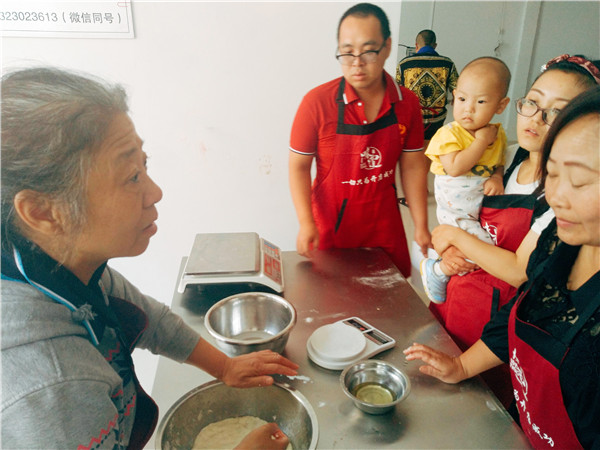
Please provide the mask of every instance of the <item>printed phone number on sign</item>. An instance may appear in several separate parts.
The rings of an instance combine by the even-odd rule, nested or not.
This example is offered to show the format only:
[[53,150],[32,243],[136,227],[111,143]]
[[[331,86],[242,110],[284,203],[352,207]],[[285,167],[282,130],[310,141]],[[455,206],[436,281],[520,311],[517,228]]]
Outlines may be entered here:
[[[56,12],[32,12],[0,11],[0,21],[39,22],[59,22],[61,17]],[[70,23],[107,23],[112,24],[115,19],[112,13],[89,13],[69,12],[68,16]],[[66,17],[68,13],[62,13],[62,22],[67,23]],[[121,23],[120,15],[117,15],[118,22]]]
[[0,21],[48,21],[57,22],[59,19],[56,13],[30,12],[18,12],[12,11],[6,12],[0,11]]

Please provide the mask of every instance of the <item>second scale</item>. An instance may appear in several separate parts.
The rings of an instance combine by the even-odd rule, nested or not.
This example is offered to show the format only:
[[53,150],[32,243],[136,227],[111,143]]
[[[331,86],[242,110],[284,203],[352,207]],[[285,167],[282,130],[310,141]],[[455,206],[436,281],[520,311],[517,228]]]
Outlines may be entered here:
[[341,370],[355,362],[363,359],[367,359],[381,352],[394,347],[396,343],[394,339],[357,317],[351,317],[321,327],[314,331],[307,341],[306,345],[309,358],[318,365],[328,369]]
[[280,249],[254,232],[244,232],[240,233],[211,233],[197,234],[180,280],[178,291],[182,294],[188,285],[198,285],[204,287],[213,285],[217,286],[242,285],[246,287],[231,293],[256,290],[263,286],[275,293],[281,293],[284,289],[283,269]]

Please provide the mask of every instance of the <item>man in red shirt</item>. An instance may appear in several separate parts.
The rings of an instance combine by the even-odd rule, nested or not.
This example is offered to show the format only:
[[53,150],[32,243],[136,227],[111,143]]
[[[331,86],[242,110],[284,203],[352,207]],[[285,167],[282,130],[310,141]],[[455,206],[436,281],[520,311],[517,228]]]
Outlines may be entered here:
[[[415,226],[415,240],[425,254],[432,240],[427,226],[427,179],[428,165],[423,157],[423,126],[418,98],[408,89],[398,86],[383,68],[391,50],[389,23],[384,11],[372,4],[362,3],[352,7],[342,16],[338,28],[338,60],[341,65],[343,76],[314,88],[303,98],[292,127],[289,158],[290,188],[300,225],[297,241],[298,254],[309,256],[312,249],[368,247],[382,247],[406,277],[410,274],[410,258],[398,205],[395,184],[396,163],[400,161],[400,175],[402,186]],[[316,157],[316,177],[311,188],[311,165]]]

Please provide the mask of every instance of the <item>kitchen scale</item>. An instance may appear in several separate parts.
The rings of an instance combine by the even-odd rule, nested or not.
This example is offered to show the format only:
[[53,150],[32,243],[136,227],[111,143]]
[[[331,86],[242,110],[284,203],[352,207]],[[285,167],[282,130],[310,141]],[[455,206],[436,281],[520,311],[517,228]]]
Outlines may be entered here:
[[192,284],[203,285],[244,285],[246,290],[260,290],[265,287],[277,293],[283,292],[284,286],[281,253],[279,248],[266,240],[259,237],[257,233],[251,232],[241,233],[209,233],[196,235],[191,251],[184,268],[178,287],[178,292],[183,293],[188,285]]
[[341,370],[357,361],[369,358],[396,345],[395,340],[358,317],[351,317],[321,327],[314,331],[308,340],[306,345],[309,358],[318,365],[328,369]]

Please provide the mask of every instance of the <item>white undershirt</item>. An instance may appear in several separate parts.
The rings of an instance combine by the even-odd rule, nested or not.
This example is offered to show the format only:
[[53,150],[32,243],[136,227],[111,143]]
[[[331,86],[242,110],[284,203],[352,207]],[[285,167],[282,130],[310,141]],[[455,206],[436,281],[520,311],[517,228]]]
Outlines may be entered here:
[[[530,194],[539,186],[539,179],[529,184],[519,184],[517,181],[518,174],[522,164],[521,162],[512,173],[505,187],[505,194]],[[554,217],[554,211],[550,208],[536,219],[535,219],[530,229],[539,235],[547,227]]]

